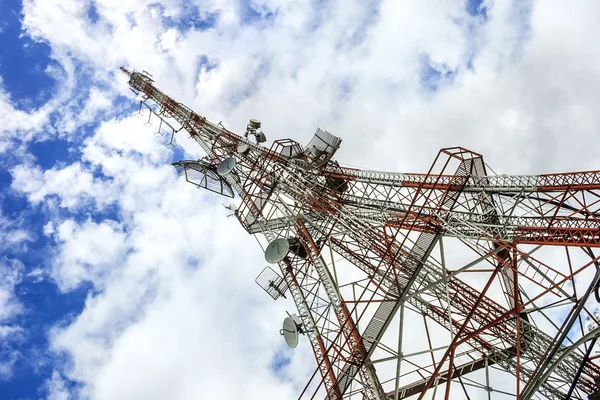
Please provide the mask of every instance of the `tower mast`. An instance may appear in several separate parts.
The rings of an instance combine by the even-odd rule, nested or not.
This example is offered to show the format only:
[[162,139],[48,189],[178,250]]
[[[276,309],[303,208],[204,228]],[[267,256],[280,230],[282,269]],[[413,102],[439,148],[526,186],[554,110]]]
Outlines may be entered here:
[[[489,175],[481,155],[460,147],[442,149],[426,174],[405,174],[342,168],[333,158],[342,140],[319,128],[306,148],[291,139],[276,140],[269,149],[262,145],[266,140],[257,120],[251,120],[243,137],[213,123],[157,89],[150,74],[122,69],[129,77],[129,86],[141,98],[140,111],[145,109],[173,134],[184,129],[207,153],[202,160],[183,160],[174,164],[190,183],[229,197],[238,196],[242,204],[233,212],[247,233],[264,236],[268,244],[265,260],[278,265],[281,278],[275,286],[276,297],[288,290],[296,306],[301,324],[315,355],[317,368],[301,397],[389,399],[422,398],[428,393],[449,398],[452,389],[460,392],[479,391],[506,393],[522,399],[536,398],[583,398],[598,391],[594,379],[600,375],[600,368],[586,347],[600,333],[600,327],[585,333],[583,320],[587,317],[598,324],[591,309],[594,290],[599,303],[600,265],[593,249],[600,246],[600,171],[524,176]],[[427,346],[421,351],[402,351],[406,343],[414,342],[408,320],[418,315]],[[475,258],[462,264],[448,265],[444,243],[461,244]],[[490,377],[501,370],[512,378],[513,388],[492,389]],[[334,252],[352,271],[353,280],[343,283],[337,273]],[[564,307],[564,315],[550,316],[551,307]],[[561,251],[562,261],[557,261],[556,250]]]

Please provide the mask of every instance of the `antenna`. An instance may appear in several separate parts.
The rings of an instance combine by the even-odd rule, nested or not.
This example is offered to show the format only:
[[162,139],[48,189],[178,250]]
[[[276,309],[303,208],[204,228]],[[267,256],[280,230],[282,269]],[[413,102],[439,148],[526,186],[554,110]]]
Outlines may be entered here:
[[220,163],[216,171],[220,174],[218,175],[224,176],[228,174],[234,169],[236,165],[236,161],[235,157],[228,157]]
[[227,215],[228,218],[237,215],[238,207],[237,205],[233,204],[231,204],[227,205],[223,204],[224,208],[230,211],[231,213]]
[[304,334],[301,321],[296,314],[291,314],[287,313],[289,315],[284,319],[280,333],[284,338],[287,345],[291,348],[295,348],[298,343],[298,334]]
[[262,131],[258,131],[258,130],[261,126],[261,121],[256,119],[250,119],[246,130],[245,137],[247,138],[250,134],[254,136],[257,143],[258,144],[264,143],[267,140],[265,135]]
[[234,194],[233,190],[227,181],[217,173],[217,169],[216,165],[201,159],[199,160],[183,160],[170,164],[175,167],[180,176],[184,176],[186,180],[196,186],[222,195],[228,197],[233,198]]
[[267,266],[263,270],[257,277],[255,280],[256,283],[275,300],[279,298],[280,296],[286,298],[285,293],[288,289],[287,284],[283,278],[278,274],[274,270]]
[[295,348],[298,343],[298,332],[297,327],[294,321],[290,317],[286,317],[283,322],[282,328],[279,333],[284,336],[285,341],[290,348]]
[[238,154],[245,155],[247,155],[250,149],[250,146],[247,144],[242,142],[238,145],[236,150]]
[[278,238],[271,242],[267,247],[265,251],[265,259],[268,263],[275,264],[283,260],[290,250],[288,239],[284,238]]

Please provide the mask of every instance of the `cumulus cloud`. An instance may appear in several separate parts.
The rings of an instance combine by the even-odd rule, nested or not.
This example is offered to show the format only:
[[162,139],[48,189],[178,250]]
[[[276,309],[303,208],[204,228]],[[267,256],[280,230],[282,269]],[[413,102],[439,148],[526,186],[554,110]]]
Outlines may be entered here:
[[[272,364],[281,344],[277,334],[280,316],[285,314],[252,282],[262,263],[261,253],[234,222],[225,218],[226,214],[219,201],[181,181],[169,169],[140,165],[137,151],[114,152],[124,144],[101,129],[89,141],[84,153],[116,181],[125,182],[117,197],[122,225],[107,221],[101,223],[66,221],[57,226],[55,235],[59,251],[54,260],[53,277],[63,290],[70,290],[85,282],[93,284],[100,292],[88,296],[84,310],[70,326],[54,329],[51,338],[53,351],[68,354],[72,359],[72,366],[64,370],[67,378],[86,383],[79,395],[94,398],[166,397],[173,396],[182,398],[226,391],[232,397],[255,398],[269,388],[268,398],[288,398],[293,392],[289,382],[280,382],[272,372]],[[307,350],[296,362],[306,373],[310,374],[311,356]],[[131,121],[113,122],[111,131],[128,132]],[[226,385],[226,376],[237,381],[239,385]],[[133,374],[122,375],[122,369],[139,371]],[[105,149],[102,153],[88,151],[98,147]],[[157,385],[147,385],[148,379],[153,380]],[[233,243],[238,250],[230,251]]]
[[[217,123],[221,119],[229,129],[241,131],[249,117],[260,117],[270,140],[289,137],[306,143],[317,125],[345,138],[337,158],[343,163],[384,170],[426,171],[440,147],[460,145],[480,152],[499,173],[530,173],[599,168],[593,144],[600,126],[596,105],[600,99],[600,56],[590,41],[599,29],[594,18],[600,10],[595,1],[485,2],[487,18],[467,13],[463,1],[375,2],[297,2],[265,0],[251,2],[207,1],[196,7],[174,0],[156,6],[153,2],[95,0],[98,21],[88,18],[89,4],[78,1],[25,0],[23,22],[28,34],[85,65],[107,87],[90,90],[81,115],[73,108],[61,128],[71,131],[94,118],[121,94],[128,94],[123,77],[113,78],[119,64],[152,71],[160,87]],[[86,282],[93,286],[82,312],[69,325],[56,327],[50,336],[52,351],[68,355],[70,364],[58,367],[66,378],[82,383],[80,396],[95,399],[228,397],[243,398],[291,398],[315,368],[307,342],[290,355],[291,364],[280,368],[273,367],[282,352],[277,323],[290,303],[272,302],[252,283],[263,262],[260,249],[231,219],[227,220],[218,199],[178,181],[166,164],[172,156],[138,118],[105,120],[81,146],[82,161],[45,170],[28,162],[14,168],[12,189],[26,196],[33,205],[56,197],[60,207],[75,214],[87,205],[100,210],[115,204],[117,217],[100,221],[84,218],[50,221],[43,231],[57,242],[51,273],[61,290],[68,291]],[[62,397],[69,393],[56,373],[48,383],[50,392]],[[177,137],[188,157],[201,156],[196,144],[184,137]],[[11,109],[5,112],[22,122],[27,118]]]
[[17,166],[12,170],[13,180],[12,187],[16,192],[25,194],[31,203],[38,204],[51,196],[60,195],[60,207],[71,209],[83,206],[90,202],[94,203],[101,208],[112,201],[110,184],[94,176],[93,172],[84,168],[79,162],[63,168],[54,168],[43,172],[39,167],[23,164]]
[[66,220],[57,229],[57,240],[60,246],[60,251],[55,260],[56,266],[54,278],[59,282],[59,286],[63,289],[73,288],[83,281],[88,281],[99,283],[103,281],[103,275],[117,269],[126,249],[124,244],[125,240],[125,235],[118,224],[110,221],[99,223],[88,221],[81,225],[77,225],[73,220]]

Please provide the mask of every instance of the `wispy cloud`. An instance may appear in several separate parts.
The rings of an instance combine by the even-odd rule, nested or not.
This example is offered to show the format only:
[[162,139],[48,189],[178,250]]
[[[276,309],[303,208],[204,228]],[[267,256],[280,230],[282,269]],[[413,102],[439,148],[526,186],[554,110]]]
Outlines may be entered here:
[[0,380],[10,378],[12,371],[12,366],[19,357],[19,352],[17,348],[16,339],[23,329],[16,321],[16,317],[20,315],[23,311],[23,307],[17,297],[15,290],[16,285],[21,282],[23,270],[23,265],[19,260],[3,258],[0,262]]

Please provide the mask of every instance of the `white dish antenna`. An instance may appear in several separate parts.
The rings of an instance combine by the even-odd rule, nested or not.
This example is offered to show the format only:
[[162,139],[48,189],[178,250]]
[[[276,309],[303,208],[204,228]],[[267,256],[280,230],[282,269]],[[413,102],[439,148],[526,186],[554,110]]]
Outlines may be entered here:
[[294,320],[290,317],[286,317],[283,322],[282,328],[280,332],[283,335],[287,345],[291,348],[295,348],[298,343],[298,335],[299,335],[297,326]]
[[288,317],[285,318],[283,322],[282,329],[280,330],[280,334],[283,335],[287,345],[291,348],[295,348],[298,343],[298,334],[304,334],[302,327],[302,322],[299,317],[295,314],[289,314],[288,312]]
[[235,157],[229,157],[222,161],[219,165],[216,171],[220,174],[218,175],[224,176],[228,174],[234,169],[236,165],[236,161]]
[[248,144],[244,143],[240,143],[237,147],[236,151],[240,154],[246,154],[249,152],[250,148],[250,147]]
[[288,253],[290,249],[288,240],[284,238],[278,238],[271,242],[267,247],[265,251],[265,259],[268,263],[275,264],[283,260]]

